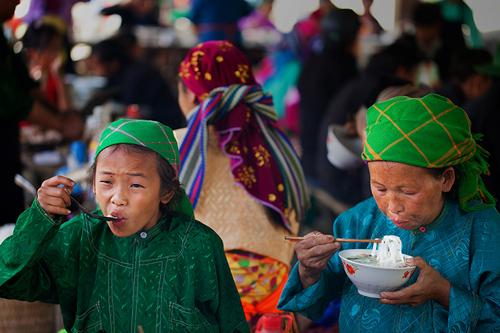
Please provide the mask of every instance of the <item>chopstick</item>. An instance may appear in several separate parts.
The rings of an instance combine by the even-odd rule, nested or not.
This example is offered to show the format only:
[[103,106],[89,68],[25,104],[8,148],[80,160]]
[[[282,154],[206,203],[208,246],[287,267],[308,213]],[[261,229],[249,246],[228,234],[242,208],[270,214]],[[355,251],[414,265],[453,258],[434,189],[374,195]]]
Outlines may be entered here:
[[[334,242],[354,243],[356,242],[369,243],[381,243],[382,239],[358,239],[340,238],[334,238]],[[284,236],[284,239],[290,241],[300,241],[306,239],[306,237],[288,236]]]

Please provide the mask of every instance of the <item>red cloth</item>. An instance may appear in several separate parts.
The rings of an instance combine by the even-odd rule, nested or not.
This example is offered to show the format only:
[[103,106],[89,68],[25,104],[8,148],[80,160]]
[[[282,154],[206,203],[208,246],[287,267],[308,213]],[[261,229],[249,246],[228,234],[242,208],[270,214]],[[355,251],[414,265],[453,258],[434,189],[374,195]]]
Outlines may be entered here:
[[209,92],[218,87],[227,86],[234,84],[253,85],[256,83],[255,79],[251,70],[251,64],[243,53],[229,42],[225,41],[209,41],[198,45],[190,50],[180,65],[179,72],[180,77],[188,89],[195,93],[199,100],[204,99]]
[[[180,65],[179,76],[189,90],[195,94],[202,103],[188,121],[188,133],[180,147],[181,167],[181,178],[185,167],[194,158],[199,158],[199,153],[193,151],[200,145],[197,140],[204,140],[204,136],[198,139],[196,133],[202,132],[207,124],[213,124],[217,130],[219,146],[230,158],[232,172],[235,179],[257,201],[279,213],[284,226],[289,229],[288,210],[294,208],[299,218],[303,217],[301,207],[295,207],[295,198],[300,194],[287,192],[295,191],[294,184],[302,184],[302,177],[293,167],[296,163],[291,159],[295,156],[285,155],[294,153],[293,149],[283,134],[277,129],[275,113],[256,109],[258,103],[261,107],[273,105],[271,97],[263,94],[252,73],[250,63],[241,51],[227,41],[210,41],[198,45],[190,50]],[[183,178],[188,196],[195,207],[203,180],[205,164],[203,159],[199,164],[201,169],[192,171],[188,177],[195,175],[195,180]],[[259,94],[262,96],[252,104],[244,99],[249,94]],[[230,93],[226,90],[208,96],[215,88],[229,87]],[[294,170],[283,169],[288,166]],[[267,137],[263,131],[268,132]]]

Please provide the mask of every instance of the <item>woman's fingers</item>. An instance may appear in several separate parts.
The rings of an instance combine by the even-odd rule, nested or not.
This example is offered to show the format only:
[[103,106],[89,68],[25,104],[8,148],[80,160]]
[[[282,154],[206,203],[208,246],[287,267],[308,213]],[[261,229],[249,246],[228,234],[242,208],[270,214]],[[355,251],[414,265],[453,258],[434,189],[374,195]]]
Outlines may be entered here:
[[334,239],[334,237],[330,235],[325,235],[318,232],[313,232],[303,236],[306,238],[296,244],[296,247],[300,247],[305,249],[309,249],[322,244],[332,243]]

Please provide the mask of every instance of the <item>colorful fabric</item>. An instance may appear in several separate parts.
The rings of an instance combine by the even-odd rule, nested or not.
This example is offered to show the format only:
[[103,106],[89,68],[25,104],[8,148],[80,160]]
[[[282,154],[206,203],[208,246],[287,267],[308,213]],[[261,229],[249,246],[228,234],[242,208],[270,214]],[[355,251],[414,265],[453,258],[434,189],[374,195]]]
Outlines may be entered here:
[[455,166],[457,170],[458,199],[462,208],[467,211],[478,210],[495,205],[495,200],[487,190],[481,178],[481,174],[488,174],[488,165],[486,159],[488,153],[476,143],[476,138],[471,133],[471,125],[468,117],[464,110],[454,104],[448,99],[436,94],[430,94],[420,98],[413,98],[400,96],[375,104],[368,109],[367,118],[366,141],[362,155],[363,159],[369,161],[393,161],[426,168],[442,168],[450,166]]
[[[159,122],[148,120],[126,119],[122,118],[108,125],[102,133],[97,147],[95,153],[96,158],[102,150],[110,146],[120,144],[130,144],[145,147],[157,153],[169,163],[173,167],[177,175],[179,172],[179,156],[177,144],[174,134],[170,128]],[[193,208],[184,192],[174,208],[175,212],[184,214],[188,216],[194,216]]]
[[183,215],[164,216],[152,228],[124,238],[114,236],[106,224],[82,214],[63,224],[49,217],[36,201],[19,217],[13,235],[0,245],[0,297],[60,304],[65,327],[68,332],[137,332],[140,325],[144,332],[210,332],[245,333],[249,331],[235,286],[224,254],[222,241],[215,232],[203,224]]
[[[300,312],[310,318],[317,319],[321,317],[331,300],[341,297],[341,307],[339,323],[340,332],[385,332],[389,333],[404,332],[422,333],[435,332],[494,332],[500,329],[500,262],[497,258],[500,250],[500,215],[496,209],[490,208],[480,211],[464,213],[456,202],[450,201],[446,202],[441,215],[424,229],[415,232],[396,227],[378,208],[374,199],[370,198],[339,216],[334,223],[333,232],[335,237],[375,239],[388,235],[395,235],[401,238],[403,247],[402,252],[411,256],[420,256],[451,283],[451,289],[448,309],[431,299],[418,306],[381,304],[379,299],[361,296],[347,277],[337,252],[332,256],[319,281],[304,289],[300,281],[297,265],[293,268],[280,300],[279,308],[286,311]],[[363,243],[342,244],[342,250],[371,247]],[[410,279],[407,285],[415,283],[418,276],[418,270]]]
[[277,304],[282,290],[288,277],[288,273],[289,269],[286,264],[274,259],[256,254],[238,251],[239,252],[226,252],[226,257],[237,288],[239,293],[247,321],[252,319],[252,317],[266,313],[276,313],[281,311],[277,309]]
[[297,220],[302,220],[308,202],[303,174],[298,157],[288,139],[276,126],[276,115],[273,108],[271,97],[263,92],[260,86],[256,85],[248,61],[240,51],[229,43],[224,41],[202,43],[191,50],[180,65],[179,76],[187,87],[194,92],[201,102],[189,116],[187,133],[180,147],[181,166],[180,171],[181,182],[186,186],[186,190],[192,203],[196,207],[202,187],[206,167],[207,141],[207,126],[211,124],[215,125],[221,149],[230,157],[232,172],[236,182],[243,186],[249,194],[259,202],[280,214],[284,226],[291,228],[287,218],[291,210],[295,212]]

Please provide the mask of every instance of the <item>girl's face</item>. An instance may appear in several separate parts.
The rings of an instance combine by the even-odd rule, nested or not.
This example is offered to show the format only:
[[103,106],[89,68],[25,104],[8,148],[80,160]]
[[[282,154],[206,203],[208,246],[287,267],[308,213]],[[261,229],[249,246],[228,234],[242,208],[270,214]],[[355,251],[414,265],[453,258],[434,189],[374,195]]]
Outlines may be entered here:
[[373,161],[368,163],[370,175],[370,181],[372,193],[379,208],[397,227],[408,230],[412,230],[424,225],[432,223],[439,215],[444,204],[444,192],[449,192],[454,182],[454,172],[452,168],[447,169],[441,177],[436,177],[423,168],[417,167],[395,162]]
[[149,229],[156,225],[161,215],[160,205],[168,203],[172,197],[171,192],[160,196],[160,178],[157,167],[156,155],[152,153],[142,153],[129,151],[111,146],[103,150],[99,155],[96,162],[96,172],[94,180],[94,189],[97,202],[105,216],[111,216],[120,218],[119,222],[107,222],[110,229],[117,237],[125,237],[130,236],[144,229]]

